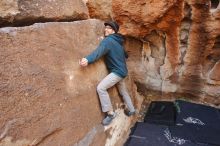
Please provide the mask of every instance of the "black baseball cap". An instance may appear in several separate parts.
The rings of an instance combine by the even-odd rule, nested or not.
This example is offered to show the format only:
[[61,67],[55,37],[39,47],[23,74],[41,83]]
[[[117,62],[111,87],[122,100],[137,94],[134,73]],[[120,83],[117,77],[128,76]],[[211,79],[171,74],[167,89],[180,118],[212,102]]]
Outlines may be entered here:
[[109,22],[105,22],[104,25],[106,26],[110,26],[115,32],[116,34],[119,30],[119,24],[118,26],[117,22],[113,21],[107,21]]

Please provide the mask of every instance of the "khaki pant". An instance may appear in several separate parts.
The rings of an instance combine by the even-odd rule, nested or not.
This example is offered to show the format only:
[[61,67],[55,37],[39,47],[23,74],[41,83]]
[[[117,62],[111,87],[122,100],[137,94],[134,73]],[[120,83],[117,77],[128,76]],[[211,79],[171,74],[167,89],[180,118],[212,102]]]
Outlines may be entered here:
[[113,73],[111,73],[105,77],[99,84],[97,87],[97,90],[101,104],[102,110],[103,112],[107,112],[111,110],[113,110],[109,95],[107,91],[107,89],[108,89],[113,86],[116,85],[118,89],[120,94],[123,98],[123,99],[129,110],[130,111],[135,111],[135,110],[130,97],[126,88],[123,78],[120,77]]

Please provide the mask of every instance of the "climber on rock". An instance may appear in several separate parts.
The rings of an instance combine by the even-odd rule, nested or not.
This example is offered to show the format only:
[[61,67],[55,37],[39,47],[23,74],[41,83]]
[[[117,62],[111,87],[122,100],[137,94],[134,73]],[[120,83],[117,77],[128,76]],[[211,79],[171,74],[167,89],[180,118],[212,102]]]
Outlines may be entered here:
[[121,34],[118,33],[119,29],[119,25],[115,22],[111,21],[109,22],[104,23],[105,27],[104,34],[105,37],[101,42],[95,51],[94,51],[89,55],[83,58],[79,61],[79,63],[82,67],[86,67],[87,65],[92,63],[99,59],[100,57],[104,56],[105,63],[109,72],[109,74],[98,84],[97,89],[97,90],[99,97],[101,103],[102,111],[106,113],[106,116],[102,122],[103,125],[109,125],[116,116],[116,114],[113,109],[107,89],[108,89],[113,86],[116,85],[118,89],[120,94],[123,98],[129,110],[124,112],[128,116],[134,115],[135,113],[135,109],[132,103],[132,102],[125,85],[124,79],[127,75],[128,71],[127,70],[126,61],[127,55],[124,49],[123,44],[124,40]]

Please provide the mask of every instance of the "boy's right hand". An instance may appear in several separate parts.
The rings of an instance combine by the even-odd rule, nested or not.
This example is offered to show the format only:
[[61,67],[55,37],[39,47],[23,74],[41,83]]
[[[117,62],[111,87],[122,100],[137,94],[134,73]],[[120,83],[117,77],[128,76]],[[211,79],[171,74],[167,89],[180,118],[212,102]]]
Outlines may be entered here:
[[88,60],[85,58],[83,58],[79,60],[79,65],[83,67],[86,67],[88,64]]

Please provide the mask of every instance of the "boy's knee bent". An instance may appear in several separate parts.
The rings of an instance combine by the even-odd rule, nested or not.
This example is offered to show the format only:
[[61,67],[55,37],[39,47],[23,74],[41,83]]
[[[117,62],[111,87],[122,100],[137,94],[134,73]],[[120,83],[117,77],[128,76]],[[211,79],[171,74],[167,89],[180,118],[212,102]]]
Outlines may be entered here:
[[98,85],[96,89],[98,93],[103,92],[105,89],[99,85]]

